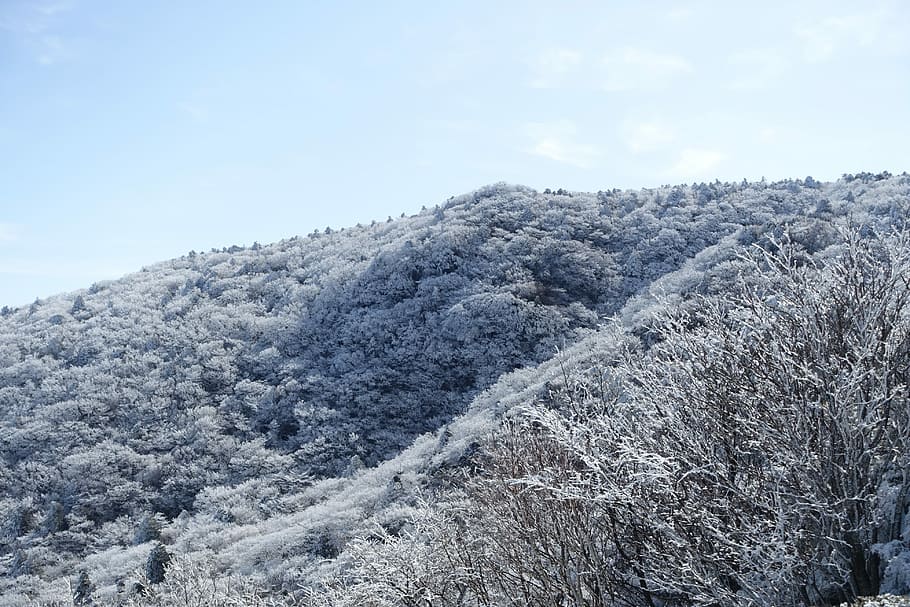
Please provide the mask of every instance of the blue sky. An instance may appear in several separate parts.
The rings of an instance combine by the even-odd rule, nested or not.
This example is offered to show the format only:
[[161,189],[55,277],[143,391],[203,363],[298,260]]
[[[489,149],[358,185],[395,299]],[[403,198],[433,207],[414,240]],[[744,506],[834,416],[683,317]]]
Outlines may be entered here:
[[195,249],[269,242],[329,226],[340,227],[406,213],[495,181],[577,190],[656,186],[667,183],[813,176],[827,181],[847,172],[910,169],[910,2],[888,2],[493,2],[195,1],[2,0],[0,16],[0,304],[19,305],[50,294],[83,287]]

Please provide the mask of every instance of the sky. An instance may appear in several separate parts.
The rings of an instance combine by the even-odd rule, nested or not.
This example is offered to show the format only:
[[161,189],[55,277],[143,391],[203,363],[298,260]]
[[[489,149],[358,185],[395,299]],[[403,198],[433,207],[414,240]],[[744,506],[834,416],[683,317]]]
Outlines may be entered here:
[[495,181],[582,191],[719,180],[802,178],[835,179],[844,173],[910,170],[910,3],[902,1],[673,2],[397,1],[218,1],[0,0],[0,305],[18,306],[55,293],[83,288],[195,250],[270,242],[328,227],[338,228],[418,211]]

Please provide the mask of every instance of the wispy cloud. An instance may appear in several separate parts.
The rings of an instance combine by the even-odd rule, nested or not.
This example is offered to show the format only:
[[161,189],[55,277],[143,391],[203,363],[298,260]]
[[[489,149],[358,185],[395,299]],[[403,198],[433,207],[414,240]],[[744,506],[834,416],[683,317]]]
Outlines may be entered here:
[[32,55],[35,62],[45,66],[50,66],[71,59],[73,55],[71,46],[59,32],[59,22],[63,15],[73,9],[73,3],[63,1],[59,2],[45,2],[25,3],[0,17],[0,30],[7,32]]
[[530,85],[535,88],[554,88],[562,85],[566,77],[577,71],[583,59],[583,54],[579,51],[567,48],[553,48],[546,50],[539,54],[534,63],[533,70],[533,76]]
[[559,121],[550,123],[531,123],[524,126],[525,135],[533,140],[532,145],[524,151],[531,154],[580,168],[590,168],[600,156],[600,150],[594,145],[576,141],[577,127],[572,121]]
[[675,134],[671,128],[658,121],[632,123],[628,122],[624,124],[624,140],[628,149],[635,153],[647,152],[661,149],[675,140]]
[[692,65],[682,56],[629,47],[607,54],[603,59],[603,64],[606,70],[606,76],[603,88],[608,91],[623,91],[662,88],[675,78],[694,72]]
[[663,18],[670,21],[682,21],[690,18],[693,16],[694,12],[693,8],[688,6],[676,6],[662,13]]
[[666,176],[683,180],[688,180],[713,176],[712,172],[725,158],[725,154],[717,150],[701,148],[687,148],[682,150],[677,160],[666,172]]
[[757,139],[760,143],[767,144],[772,144],[779,143],[782,135],[780,129],[771,126],[767,126],[759,129],[757,133]]
[[70,58],[72,54],[69,48],[61,37],[50,35],[41,36],[35,40],[35,45],[36,59],[40,64],[49,66],[57,64]]
[[39,3],[35,5],[35,10],[40,13],[47,16],[54,16],[54,15],[66,12],[72,9],[74,3],[66,1],[61,1],[59,2],[55,2]]
[[729,83],[729,88],[747,90],[754,90],[766,88],[774,84],[781,76],[785,72],[788,62],[780,51],[771,48],[745,50],[735,53],[729,57],[728,62],[735,70],[736,75]]
[[812,25],[795,28],[795,34],[802,43],[804,59],[810,63],[818,63],[826,61],[845,49],[854,48],[868,48],[875,47],[887,51],[893,51],[906,46],[906,33],[903,26],[897,27],[891,10],[881,7],[875,10],[848,15],[828,17]]

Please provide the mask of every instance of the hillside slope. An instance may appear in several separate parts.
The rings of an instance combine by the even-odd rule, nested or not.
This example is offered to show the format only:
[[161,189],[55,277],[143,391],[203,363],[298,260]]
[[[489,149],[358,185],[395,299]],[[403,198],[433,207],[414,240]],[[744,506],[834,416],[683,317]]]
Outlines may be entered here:
[[161,539],[176,552],[217,554],[218,569],[260,577],[265,585],[289,586],[343,551],[347,540],[377,517],[389,525],[419,487],[431,484],[436,470],[457,465],[512,401],[532,401],[544,388],[541,378],[558,374],[557,348],[582,356],[576,345],[606,340],[597,328],[617,314],[635,334],[646,335],[652,293],[684,305],[690,293],[729,290],[741,272],[736,252],[769,236],[787,234],[813,253],[836,241],[836,225],[847,222],[881,228],[903,227],[910,207],[910,177],[863,174],[828,184],[806,181],[678,186],[648,190],[550,194],[506,185],[487,187],[410,218],[283,241],[273,245],[189,255],[77,293],[53,297],[17,310],[3,309],[0,327],[0,572],[12,605],[27,587],[40,594],[82,567],[108,592],[147,557],[150,541]]

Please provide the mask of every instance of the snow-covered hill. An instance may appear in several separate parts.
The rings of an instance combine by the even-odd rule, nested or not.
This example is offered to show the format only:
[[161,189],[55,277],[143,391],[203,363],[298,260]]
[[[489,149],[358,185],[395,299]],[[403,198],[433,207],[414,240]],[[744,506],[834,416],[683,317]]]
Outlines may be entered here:
[[271,245],[197,253],[149,267],[125,278],[2,312],[0,323],[0,583],[7,605],[58,594],[83,571],[99,601],[123,597],[157,541],[179,562],[242,578],[272,592],[300,593],[345,570],[354,538],[409,529],[429,498],[474,467],[483,445],[507,412],[547,399],[557,385],[568,383],[567,370],[611,362],[626,337],[651,344],[654,320],[662,311],[695,309],[700,297],[742,291],[753,276],[742,252],[785,240],[821,260],[837,248],[848,223],[870,233],[902,228],[910,214],[910,176],[859,174],[824,185],[808,179],[775,183],[701,184],[634,191],[540,193],[518,186],[492,185],[406,219],[295,238]]

